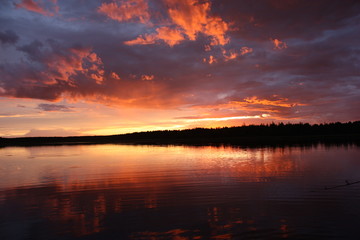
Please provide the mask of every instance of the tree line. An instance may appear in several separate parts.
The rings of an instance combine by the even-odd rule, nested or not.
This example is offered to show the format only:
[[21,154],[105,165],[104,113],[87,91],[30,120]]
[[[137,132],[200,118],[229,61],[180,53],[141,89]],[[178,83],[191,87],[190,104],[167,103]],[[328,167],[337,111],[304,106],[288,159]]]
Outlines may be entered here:
[[62,137],[34,137],[12,138],[0,138],[0,146],[22,146],[45,145],[80,144],[115,143],[161,144],[162,143],[166,144],[179,143],[188,144],[229,143],[237,143],[242,144],[251,143],[255,144],[260,143],[282,142],[285,143],[313,141],[339,141],[351,141],[360,142],[360,121],[342,123],[340,122],[315,124],[303,123],[276,123],[216,128],[199,128],[180,130],[161,130],[155,131],[137,132],[125,134],[102,136],[84,136]]

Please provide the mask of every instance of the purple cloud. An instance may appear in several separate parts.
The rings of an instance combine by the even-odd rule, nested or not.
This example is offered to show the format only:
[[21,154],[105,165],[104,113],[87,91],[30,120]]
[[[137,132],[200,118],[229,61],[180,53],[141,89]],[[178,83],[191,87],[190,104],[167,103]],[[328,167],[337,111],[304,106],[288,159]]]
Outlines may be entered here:
[[38,104],[37,110],[38,109],[39,109],[43,111],[54,112],[71,112],[74,110],[70,107],[65,105],[55,104],[46,104],[42,103],[44,104]]
[[19,36],[17,35],[16,34],[16,33],[11,30],[5,30],[4,32],[0,32],[0,42],[3,44],[14,44],[19,40]]

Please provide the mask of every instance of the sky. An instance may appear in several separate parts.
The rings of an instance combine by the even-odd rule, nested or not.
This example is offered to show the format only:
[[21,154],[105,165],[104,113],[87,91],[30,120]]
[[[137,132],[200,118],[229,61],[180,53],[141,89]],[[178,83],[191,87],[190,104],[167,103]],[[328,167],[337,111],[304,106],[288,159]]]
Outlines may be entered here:
[[38,0],[1,0],[0,8],[0,137],[40,136],[102,135],[154,130],[233,126],[277,122],[305,122],[314,123],[360,121],[360,2],[356,0],[255,0]]

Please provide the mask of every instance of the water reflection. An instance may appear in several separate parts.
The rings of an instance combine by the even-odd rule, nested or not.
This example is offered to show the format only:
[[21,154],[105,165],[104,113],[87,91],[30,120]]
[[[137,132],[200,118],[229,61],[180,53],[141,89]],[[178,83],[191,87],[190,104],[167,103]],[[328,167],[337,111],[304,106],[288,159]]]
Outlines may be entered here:
[[0,177],[1,181],[0,202],[0,239],[211,239],[272,239],[287,238],[306,239],[351,238],[357,235],[357,216],[360,212],[359,203],[360,197],[358,184],[330,191],[324,190],[324,186],[336,185],[345,181],[360,180],[359,148],[354,147],[274,148],[245,149],[226,147],[185,147],[181,146],[165,147],[141,146],[99,145],[95,146],[78,146],[15,148],[0,149],[1,162]]

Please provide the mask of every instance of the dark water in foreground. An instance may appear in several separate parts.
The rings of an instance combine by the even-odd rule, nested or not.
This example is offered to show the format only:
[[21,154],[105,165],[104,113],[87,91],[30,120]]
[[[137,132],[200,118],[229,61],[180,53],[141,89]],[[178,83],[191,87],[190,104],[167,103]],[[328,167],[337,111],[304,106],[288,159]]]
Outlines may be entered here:
[[360,180],[360,147],[327,147],[321,146],[309,148],[292,147],[276,148],[256,148],[248,149],[225,147],[214,147],[95,145],[89,146],[74,146],[7,148],[0,149],[0,239],[173,239],[177,240],[194,239],[360,239],[360,183],[326,190],[324,188]]

